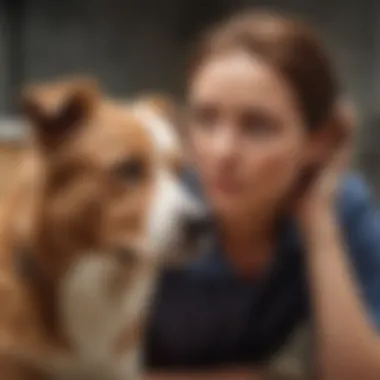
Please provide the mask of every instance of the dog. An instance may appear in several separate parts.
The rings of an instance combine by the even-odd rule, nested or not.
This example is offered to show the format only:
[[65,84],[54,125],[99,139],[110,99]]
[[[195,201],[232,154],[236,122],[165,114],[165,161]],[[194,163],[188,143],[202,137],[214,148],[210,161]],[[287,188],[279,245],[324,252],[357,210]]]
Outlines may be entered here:
[[179,265],[191,258],[196,234],[209,222],[202,205],[185,190],[178,176],[183,162],[183,150],[178,132],[170,121],[172,110],[164,99],[151,97],[124,103],[106,97],[93,79],[75,78],[28,86],[22,97],[23,112],[31,128],[29,149],[25,152],[16,181],[3,198],[0,223],[0,373],[3,380],[47,379],[100,380],[138,379],[142,372],[143,331],[158,274],[165,265]]

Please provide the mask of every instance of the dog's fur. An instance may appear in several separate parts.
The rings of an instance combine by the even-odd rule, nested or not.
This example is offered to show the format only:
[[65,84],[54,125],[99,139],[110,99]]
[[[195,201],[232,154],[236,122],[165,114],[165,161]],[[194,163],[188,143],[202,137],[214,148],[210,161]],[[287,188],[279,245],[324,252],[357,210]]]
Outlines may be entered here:
[[120,104],[105,97],[91,80],[76,79],[28,87],[23,96],[24,112],[32,128],[30,149],[25,153],[16,182],[3,198],[0,225],[0,377],[5,380],[49,379],[97,379],[118,380],[135,379],[140,375],[142,334],[149,301],[159,269],[181,245],[183,238],[182,223],[187,216],[201,214],[201,208],[182,188],[176,173],[181,160],[181,148],[175,131],[165,117],[167,108],[161,100],[146,99],[128,104]]

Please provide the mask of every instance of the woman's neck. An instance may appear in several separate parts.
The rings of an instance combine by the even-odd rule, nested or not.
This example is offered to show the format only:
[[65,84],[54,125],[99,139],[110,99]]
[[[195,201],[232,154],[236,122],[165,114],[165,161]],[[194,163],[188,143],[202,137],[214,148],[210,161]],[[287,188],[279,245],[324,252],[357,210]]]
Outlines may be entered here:
[[242,216],[234,218],[220,218],[220,232],[225,254],[228,260],[241,276],[250,278],[255,277],[272,261],[276,239],[276,231],[277,221],[275,215],[268,215],[265,217],[256,217]]

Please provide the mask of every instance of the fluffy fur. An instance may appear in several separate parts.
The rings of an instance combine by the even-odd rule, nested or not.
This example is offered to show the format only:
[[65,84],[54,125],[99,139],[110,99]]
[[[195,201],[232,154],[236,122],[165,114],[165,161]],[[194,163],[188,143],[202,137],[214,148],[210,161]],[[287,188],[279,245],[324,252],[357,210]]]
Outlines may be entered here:
[[23,96],[24,113],[32,128],[30,147],[25,153],[16,182],[3,199],[0,224],[0,373],[3,380],[79,379],[120,380],[137,378],[141,371],[141,343],[149,302],[159,270],[182,245],[184,237],[183,229],[187,218],[203,215],[201,207],[181,186],[177,174],[182,152],[178,136],[172,124],[166,118],[162,100],[147,99],[122,105],[105,97],[92,81],[83,78],[28,87]]

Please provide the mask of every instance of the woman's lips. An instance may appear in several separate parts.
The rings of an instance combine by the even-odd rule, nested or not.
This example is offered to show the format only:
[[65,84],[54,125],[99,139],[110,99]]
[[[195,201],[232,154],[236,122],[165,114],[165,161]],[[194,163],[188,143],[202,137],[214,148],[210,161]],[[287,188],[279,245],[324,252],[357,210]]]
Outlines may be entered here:
[[231,178],[227,178],[223,177],[225,178],[218,178],[214,179],[211,183],[211,187],[213,191],[220,193],[229,194],[235,194],[241,190],[241,185],[235,180]]

